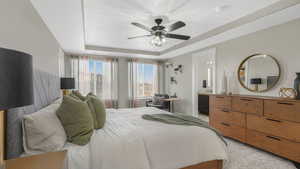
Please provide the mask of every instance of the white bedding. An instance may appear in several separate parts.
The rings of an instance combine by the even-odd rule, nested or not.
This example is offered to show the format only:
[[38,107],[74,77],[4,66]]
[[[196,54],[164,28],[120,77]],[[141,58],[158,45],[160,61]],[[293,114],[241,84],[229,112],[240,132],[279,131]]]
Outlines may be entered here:
[[158,122],[148,121],[141,118],[142,114],[148,114],[165,113],[167,112],[154,108],[136,108],[134,109],[107,109],[107,121],[104,128],[96,131],[92,137],[91,142],[85,146],[78,146],[71,144],[67,144],[65,148],[68,150],[68,169],[176,169],[189,166],[203,162],[213,160],[227,160],[226,145],[218,138],[214,132],[208,129],[194,126],[188,126],[170,125]]

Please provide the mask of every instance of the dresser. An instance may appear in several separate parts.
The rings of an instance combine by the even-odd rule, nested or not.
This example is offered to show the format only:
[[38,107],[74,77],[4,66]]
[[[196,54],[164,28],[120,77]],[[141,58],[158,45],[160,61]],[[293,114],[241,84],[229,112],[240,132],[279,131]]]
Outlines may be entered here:
[[210,105],[210,125],[220,131],[225,136],[253,146],[275,154],[296,162],[300,163],[300,100],[289,100],[271,97],[261,97],[237,95],[228,96],[226,95],[209,95]]

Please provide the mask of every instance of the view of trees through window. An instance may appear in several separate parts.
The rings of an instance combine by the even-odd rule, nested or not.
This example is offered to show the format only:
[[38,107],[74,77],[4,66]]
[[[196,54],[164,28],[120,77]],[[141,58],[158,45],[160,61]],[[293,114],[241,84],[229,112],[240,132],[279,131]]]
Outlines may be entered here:
[[137,88],[138,86],[137,93],[137,97],[142,98],[146,97],[150,97],[154,95],[156,91],[157,84],[157,66],[153,64],[149,64],[139,63],[137,65]]

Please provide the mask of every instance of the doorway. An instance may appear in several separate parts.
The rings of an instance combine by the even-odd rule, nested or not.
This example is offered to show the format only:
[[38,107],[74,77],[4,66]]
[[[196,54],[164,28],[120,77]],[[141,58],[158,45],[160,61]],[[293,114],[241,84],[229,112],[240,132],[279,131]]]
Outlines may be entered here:
[[[195,116],[199,116],[198,104],[198,98],[199,94],[203,95],[212,94],[216,93],[216,85],[217,87],[216,80],[216,48],[212,48],[206,50],[194,53],[192,57],[193,63],[192,67],[193,67],[192,73],[193,75],[192,81],[193,85],[192,86],[193,100],[192,105],[193,103],[193,115]],[[203,103],[206,104],[208,103]]]

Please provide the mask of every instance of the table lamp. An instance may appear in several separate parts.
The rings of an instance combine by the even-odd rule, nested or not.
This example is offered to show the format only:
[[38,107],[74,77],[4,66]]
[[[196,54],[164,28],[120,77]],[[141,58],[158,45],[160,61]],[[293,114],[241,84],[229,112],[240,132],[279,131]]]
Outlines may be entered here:
[[250,82],[251,84],[255,85],[255,89],[253,90],[258,91],[258,85],[262,84],[262,79],[260,78],[252,78]]
[[[26,106],[34,103],[33,86],[33,76],[32,57],[31,55],[21,52],[4,48],[0,48],[0,130],[4,132],[4,120],[5,114],[8,109]],[[4,164],[3,160],[4,158],[4,147],[1,147],[0,150],[0,165]],[[3,146],[4,139],[4,135],[0,135],[0,141],[1,146]]]
[[73,78],[72,78],[65,77],[60,79],[61,81],[61,88],[63,91],[63,95],[67,95],[69,94],[71,89],[75,89],[75,79]]

